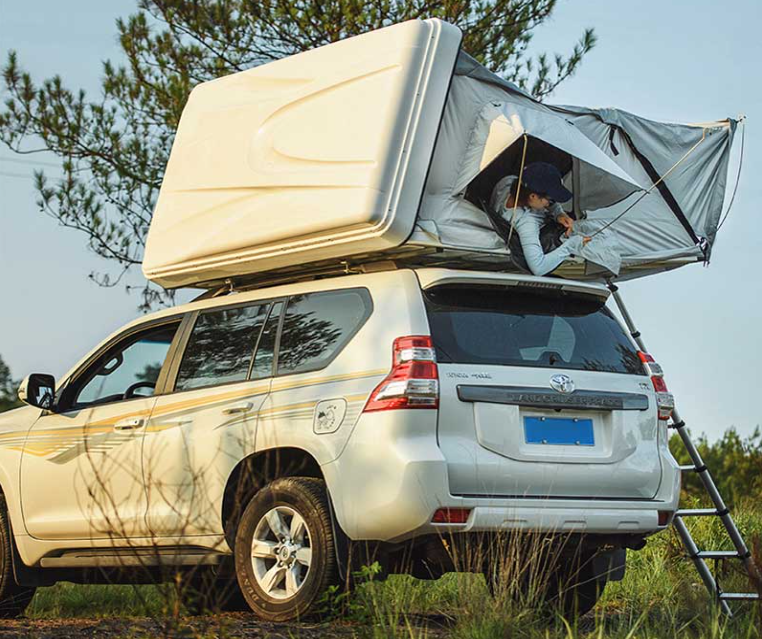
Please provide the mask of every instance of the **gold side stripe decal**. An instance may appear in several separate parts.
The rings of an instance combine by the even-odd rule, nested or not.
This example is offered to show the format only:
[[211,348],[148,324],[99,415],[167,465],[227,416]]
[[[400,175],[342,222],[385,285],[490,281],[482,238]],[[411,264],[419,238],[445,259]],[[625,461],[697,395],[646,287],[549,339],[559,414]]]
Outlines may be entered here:
[[320,378],[315,378],[299,381],[295,381],[273,382],[271,389],[271,393],[287,390],[341,381],[347,381],[356,379],[360,379],[388,374],[389,369],[376,369],[378,370],[366,371],[359,373],[338,375]]
[[180,401],[155,409],[152,416],[164,416],[180,410],[196,407],[202,407],[206,405],[234,399],[243,398],[249,396],[253,397],[268,393],[268,387],[264,385],[259,387],[249,388],[243,390],[231,391],[224,393],[216,394],[211,397],[206,396],[197,398],[190,400]]
[[[153,409],[147,408],[127,412],[91,422],[85,425],[69,426],[32,431],[28,436],[25,430],[0,434],[0,443],[8,449],[21,451],[37,456],[44,456],[68,447],[81,445],[85,438],[106,434],[112,434],[114,423],[130,418],[155,417],[166,417],[190,409],[207,407],[214,404],[247,397],[254,397],[269,393],[330,383],[379,376],[388,373],[386,368],[357,373],[311,378],[295,381],[274,382],[269,389],[267,384],[175,402]],[[296,418],[308,417],[320,399],[281,406],[276,406],[260,412],[259,416],[270,417],[278,415],[285,417],[287,412]],[[144,432],[162,432],[179,424],[149,424]],[[366,401],[368,394],[364,393],[344,397],[348,403]]]
[[[323,400],[313,400],[294,404],[290,404],[282,406],[278,406],[260,411],[258,415],[265,417],[284,412],[288,412],[303,408],[312,409]],[[359,395],[344,396],[344,399],[349,403],[363,401],[367,398],[368,394],[357,394]]]

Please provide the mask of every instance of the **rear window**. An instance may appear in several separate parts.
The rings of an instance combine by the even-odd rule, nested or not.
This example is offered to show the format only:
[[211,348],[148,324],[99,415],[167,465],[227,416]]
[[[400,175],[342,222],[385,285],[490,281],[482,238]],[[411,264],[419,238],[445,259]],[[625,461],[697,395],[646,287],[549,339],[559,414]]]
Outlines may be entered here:
[[600,299],[552,291],[527,291],[516,288],[445,286],[426,291],[425,296],[432,336],[439,361],[443,363],[456,363],[574,369],[645,375],[644,369],[635,349],[621,327]]
[[283,322],[277,364],[277,373],[280,375],[318,370],[327,366],[349,342],[369,317],[372,310],[372,303],[367,289],[357,288],[307,294],[290,297]]

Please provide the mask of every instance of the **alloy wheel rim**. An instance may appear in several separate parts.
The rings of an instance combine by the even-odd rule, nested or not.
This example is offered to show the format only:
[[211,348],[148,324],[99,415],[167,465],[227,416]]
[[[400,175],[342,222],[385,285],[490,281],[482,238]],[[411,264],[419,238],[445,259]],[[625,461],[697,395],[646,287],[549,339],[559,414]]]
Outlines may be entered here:
[[302,515],[289,506],[276,506],[267,512],[259,521],[252,536],[251,557],[253,572],[258,585],[267,596],[277,600],[285,600],[294,597],[304,585],[310,569],[312,544],[310,532]]

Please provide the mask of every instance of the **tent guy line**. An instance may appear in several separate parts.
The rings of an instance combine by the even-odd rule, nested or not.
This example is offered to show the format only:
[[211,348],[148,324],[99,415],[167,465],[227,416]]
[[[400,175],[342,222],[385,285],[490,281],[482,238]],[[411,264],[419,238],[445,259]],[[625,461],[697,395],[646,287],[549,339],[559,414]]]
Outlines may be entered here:
[[701,139],[697,142],[666,172],[646,190],[628,207],[621,213],[590,235],[591,239],[611,226],[636,206],[639,202],[656,188],[662,182],[686,159],[691,155],[706,138],[706,128],[704,128]]

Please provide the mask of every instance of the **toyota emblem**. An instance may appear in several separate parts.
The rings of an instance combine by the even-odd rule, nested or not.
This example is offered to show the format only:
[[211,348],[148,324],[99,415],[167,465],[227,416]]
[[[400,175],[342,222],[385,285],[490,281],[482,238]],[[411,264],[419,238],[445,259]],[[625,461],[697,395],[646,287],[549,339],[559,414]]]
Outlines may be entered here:
[[562,374],[552,375],[550,382],[550,386],[557,391],[564,394],[569,394],[575,391],[575,385],[573,381],[569,376]]

